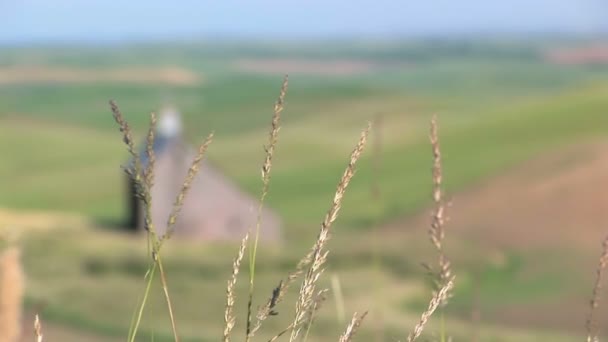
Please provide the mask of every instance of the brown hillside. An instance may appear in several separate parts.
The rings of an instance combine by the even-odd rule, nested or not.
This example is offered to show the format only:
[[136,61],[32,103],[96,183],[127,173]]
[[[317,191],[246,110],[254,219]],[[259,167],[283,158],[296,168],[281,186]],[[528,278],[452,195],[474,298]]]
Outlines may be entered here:
[[[502,251],[511,251],[526,256],[526,264],[518,276],[534,278],[534,274],[560,271],[565,275],[558,285],[566,287],[558,296],[537,300],[501,305],[492,312],[484,314],[484,321],[524,328],[532,327],[582,333],[595,272],[603,238],[608,234],[608,141],[596,142],[561,148],[515,167],[464,192],[451,194],[452,203],[448,210],[449,220],[446,227],[446,245],[457,265],[462,265],[462,259],[478,258],[482,255],[488,260],[476,262],[496,262],[495,257],[501,260]],[[426,239],[426,231],[430,221],[428,209],[417,216],[389,224],[384,232],[395,236],[394,240],[413,239],[421,243]],[[608,308],[605,302],[600,305],[602,320],[608,317]],[[552,262],[542,257],[544,253],[550,253]],[[572,284],[561,284],[566,279],[572,280]],[[450,170],[444,170],[446,179],[450,174]],[[427,249],[432,252],[430,242]]]
[[[559,149],[534,159],[510,170],[467,191],[451,195],[452,202],[449,210],[448,235],[452,234],[498,247],[513,248],[530,248],[566,245],[592,248],[599,251],[600,241],[608,231],[608,142],[598,142]],[[418,228],[427,226],[430,219],[426,211],[415,217],[404,222],[393,223],[388,226],[397,229],[404,227]],[[444,170],[448,179],[450,170]]]

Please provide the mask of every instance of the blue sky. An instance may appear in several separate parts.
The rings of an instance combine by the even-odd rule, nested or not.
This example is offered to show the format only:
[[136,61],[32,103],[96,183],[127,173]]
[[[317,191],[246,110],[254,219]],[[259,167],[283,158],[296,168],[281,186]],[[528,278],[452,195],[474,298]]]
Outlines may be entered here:
[[104,0],[0,0],[0,42],[57,41],[96,41],[140,39],[148,40],[174,38],[190,39],[211,37],[215,35],[277,37],[393,36],[462,34],[554,32],[591,33],[608,30],[608,0],[517,0],[503,1],[481,0],[419,0],[415,1],[379,0],[303,0],[299,1],[279,0],[228,0],[206,1],[185,0],[167,1],[143,0],[118,1]]

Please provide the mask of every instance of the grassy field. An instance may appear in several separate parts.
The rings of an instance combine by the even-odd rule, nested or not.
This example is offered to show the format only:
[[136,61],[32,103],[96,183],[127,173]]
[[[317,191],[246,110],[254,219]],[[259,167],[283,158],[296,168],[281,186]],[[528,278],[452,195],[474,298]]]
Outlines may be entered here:
[[[428,121],[433,113],[440,117],[447,190],[455,195],[540,155],[574,144],[605,139],[608,122],[608,67],[560,66],[543,62],[539,50],[556,42],[530,42],[509,45],[487,42],[472,44],[388,44],[379,47],[352,43],[297,46],[265,44],[174,45],[157,54],[157,46],[98,48],[65,47],[54,49],[7,48],[0,60],[0,82],[3,68],[36,63],[49,67],[81,68],[179,65],[202,78],[201,84],[186,86],[76,82],[0,84],[0,206],[17,210],[40,210],[76,213],[91,218],[91,222],[78,227],[61,226],[49,231],[24,230],[25,265],[28,273],[28,305],[33,308],[42,305],[45,319],[111,338],[124,336],[143,285],[147,262],[144,241],[105,228],[122,220],[125,214],[120,164],[127,158],[106,101],[115,98],[140,138],[146,127],[148,114],[168,100],[178,105],[184,116],[187,138],[195,144],[213,130],[217,136],[209,152],[210,160],[254,196],[261,188],[259,174],[269,122],[284,70],[258,72],[239,69],[239,60],[290,59],[294,69],[304,59],[324,63],[366,62],[366,69],[344,74],[321,75],[313,71],[292,73],[268,202],[285,219],[286,246],[264,248],[259,260],[258,305],[311,245],[359,131],[378,114],[382,114],[382,166],[376,174],[372,168],[372,153],[365,154],[348,192],[332,245],[328,274],[322,281],[329,286],[329,274],[339,275],[347,301],[346,312],[372,310],[359,339],[370,340],[380,329],[386,341],[404,337],[429,296],[420,262],[433,258],[425,226],[408,226],[408,218],[429,206],[431,189]],[[481,297],[485,323],[480,331],[483,341],[567,341],[582,332],[584,316],[565,328],[548,319],[530,327],[510,317],[500,308],[559,302],[560,298],[587,295],[592,285],[590,276],[598,251],[573,247],[569,263],[555,263],[555,249],[531,251],[498,250],[503,262],[479,264],[496,246],[447,235],[460,283],[448,314],[450,331],[459,341],[471,335],[469,316],[476,293]],[[237,245],[220,243],[200,244],[173,241],[168,245],[166,264],[180,328],[187,340],[210,340],[221,334],[225,286]],[[148,340],[172,340],[160,289],[156,289],[142,328]],[[331,295],[311,336],[316,340],[335,340],[345,323],[339,318]],[[268,337],[292,318],[291,309],[286,305],[262,334]],[[396,233],[378,233],[377,229],[401,221],[404,228]],[[246,281],[239,283],[239,318],[243,315]],[[382,194],[381,201],[371,200],[371,183],[377,182]],[[473,276],[480,267],[483,287],[475,293]]]

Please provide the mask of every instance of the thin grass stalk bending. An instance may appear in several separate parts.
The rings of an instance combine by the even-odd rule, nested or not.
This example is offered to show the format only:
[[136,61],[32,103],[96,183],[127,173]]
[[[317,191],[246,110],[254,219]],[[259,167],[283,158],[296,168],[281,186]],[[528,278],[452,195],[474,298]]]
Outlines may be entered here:
[[285,75],[277,101],[275,102],[269,135],[268,144],[264,147],[265,151],[265,158],[261,169],[262,185],[262,189],[257,214],[254,240],[249,252],[249,291],[247,307],[246,334],[246,341],[249,341],[255,332],[252,329],[253,294],[254,290],[255,274],[255,270],[260,231],[262,222],[262,216],[265,200],[269,190],[271,172],[274,153],[278,139],[278,135],[280,128],[280,124],[281,114],[284,108],[284,102],[288,86],[288,76]]
[[355,166],[363,151],[371,128],[371,122],[367,126],[362,132],[358,142],[355,148],[351,154],[349,162],[339,182],[331,205],[321,225],[321,228],[316,241],[312,248],[312,259],[303,280],[297,301],[290,341],[294,341],[298,337],[302,323],[308,310],[313,302],[312,299],[316,288],[316,284],[322,272],[328,253],[325,249],[325,246],[330,237],[330,228],[337,218],[340,211],[343,198],[346,190],[351,180],[355,173]]

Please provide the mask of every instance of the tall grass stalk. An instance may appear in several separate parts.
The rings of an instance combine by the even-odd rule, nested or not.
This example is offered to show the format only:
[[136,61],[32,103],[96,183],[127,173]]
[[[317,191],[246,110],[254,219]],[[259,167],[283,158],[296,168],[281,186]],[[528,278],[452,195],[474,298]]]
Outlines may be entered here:
[[420,336],[424,329],[429,319],[436,309],[440,306],[444,299],[453,288],[453,279],[450,279],[445,285],[445,286],[435,293],[430,301],[427,309],[421,316],[419,321],[409,335],[408,334],[407,342],[413,342]]
[[236,320],[234,313],[234,307],[236,299],[235,288],[241,264],[249,238],[249,233],[247,233],[241,242],[238,253],[233,262],[232,275],[227,285],[226,296],[226,303],[224,319],[225,325],[223,335],[223,341],[226,342],[230,341],[230,334],[234,327]]
[[351,180],[355,173],[355,167],[365,147],[371,126],[369,122],[367,128],[363,131],[357,144],[351,155],[349,162],[342,177],[339,182],[331,205],[321,225],[320,231],[316,241],[311,250],[312,254],[309,265],[304,277],[296,303],[294,319],[292,323],[290,341],[296,340],[301,330],[301,326],[305,321],[306,314],[310,309],[313,304],[313,297],[316,290],[316,285],[318,280],[323,272],[328,253],[325,247],[330,237],[330,228],[337,218],[340,211],[343,198],[346,190]]
[[308,341],[308,337],[312,326],[315,320],[317,312],[320,310],[322,304],[326,299],[326,295],[328,291],[327,289],[323,289],[318,291],[317,295],[313,298],[313,303],[309,311],[308,316],[306,320],[306,330],[302,340],[304,342]]
[[36,342],[43,342],[43,337],[42,328],[38,314],[35,315],[34,327],[34,331],[36,339]]
[[[283,300],[285,295],[292,284],[304,273],[305,269],[310,263],[312,260],[313,251],[312,249],[301,259],[300,259],[294,271],[290,272],[285,279],[280,280],[277,286],[273,289],[270,297],[267,301],[258,311],[256,316],[256,320],[251,329],[251,335],[254,335],[261,327],[263,323],[267,318],[278,314],[279,313],[275,310],[279,303]],[[281,333],[281,335],[287,332],[292,327],[292,323]]]
[[[447,283],[452,281],[452,277],[451,264],[445,253],[443,243],[445,235],[444,227],[445,221],[445,206],[443,198],[442,185],[443,176],[442,173],[441,152],[438,133],[438,127],[437,116],[435,115],[431,118],[429,138],[432,150],[433,159],[432,174],[433,190],[432,195],[434,206],[432,214],[431,224],[428,232],[431,242],[438,254],[437,267],[426,265],[433,282],[434,293],[438,293],[441,289],[445,289]],[[445,317],[444,308],[452,295],[450,287],[439,300],[440,316],[440,341],[445,342],[446,338]]]
[[134,341],[137,335],[145,306],[149,297],[149,293],[156,270],[158,269],[163,292],[167,305],[175,342],[179,342],[179,337],[172,303],[170,298],[166,276],[162,262],[161,251],[163,243],[171,237],[180,209],[194,179],[198,172],[205,153],[213,138],[212,132],[199,147],[198,152],[192,162],[185,179],[174,203],[172,211],[168,218],[165,234],[159,237],[152,219],[152,198],[151,191],[154,181],[154,166],[155,162],[154,145],[156,125],[156,117],[153,112],[150,117],[150,124],[146,140],[146,153],[149,161],[144,170],[139,154],[136,150],[131,130],[123,115],[115,102],[110,100],[111,111],[123,135],[123,141],[132,157],[133,163],[123,169],[135,184],[135,195],[142,203],[144,210],[144,220],[145,228],[148,234],[148,245],[150,249],[152,262],[146,273],[146,290],[137,311],[137,315],[130,328],[129,341]]
[[284,102],[288,86],[288,76],[285,75],[277,101],[275,102],[268,143],[264,148],[266,152],[264,162],[261,169],[262,184],[262,191],[258,207],[255,232],[255,237],[252,245],[249,251],[249,289],[247,310],[246,333],[245,340],[249,341],[253,335],[252,330],[252,312],[255,277],[255,270],[260,231],[262,222],[262,215],[264,207],[264,203],[269,190],[270,178],[274,153],[278,139],[278,135],[280,128],[280,124],[281,114],[284,108]]
[[134,341],[142,319],[145,306],[147,302],[155,272],[157,268],[157,265],[154,261],[144,276],[145,282],[145,289],[141,300],[137,310],[136,311],[136,315],[134,320],[132,320],[131,325],[129,329],[128,340],[130,342]]
[[359,316],[358,317],[356,312],[355,311],[351,320],[344,333],[340,336],[339,341],[340,342],[347,342],[352,341],[354,336],[356,332],[360,326],[363,320],[367,314],[367,312],[366,312]]

